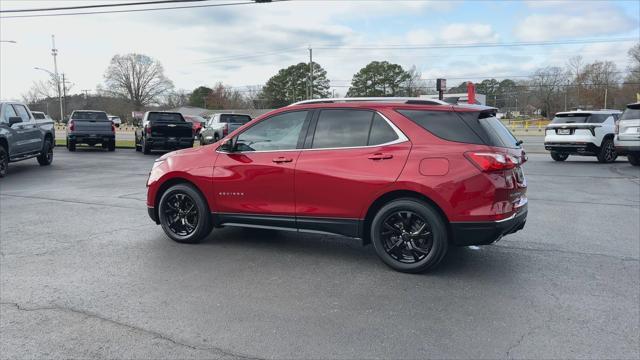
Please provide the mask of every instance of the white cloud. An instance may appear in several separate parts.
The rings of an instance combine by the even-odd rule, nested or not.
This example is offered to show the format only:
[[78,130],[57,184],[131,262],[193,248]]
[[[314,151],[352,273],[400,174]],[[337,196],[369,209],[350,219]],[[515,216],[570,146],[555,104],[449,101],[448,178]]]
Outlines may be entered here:
[[619,10],[614,8],[592,7],[584,8],[579,11],[575,11],[575,4],[563,9],[559,4],[555,4],[554,12],[532,14],[525,18],[516,25],[514,32],[519,39],[525,41],[545,41],[564,38],[597,36],[623,33],[632,30],[637,26],[637,22]]

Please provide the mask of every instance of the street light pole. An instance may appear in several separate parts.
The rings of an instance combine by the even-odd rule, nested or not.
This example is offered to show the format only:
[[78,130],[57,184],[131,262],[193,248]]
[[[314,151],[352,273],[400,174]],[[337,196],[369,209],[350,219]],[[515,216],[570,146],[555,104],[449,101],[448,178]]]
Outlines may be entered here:
[[58,93],[60,109],[60,121],[64,121],[64,113],[63,102],[60,83],[60,79],[58,75],[57,60],[57,54],[58,50],[55,47],[55,35],[52,35],[52,54],[54,62],[54,66],[55,80],[56,80]]

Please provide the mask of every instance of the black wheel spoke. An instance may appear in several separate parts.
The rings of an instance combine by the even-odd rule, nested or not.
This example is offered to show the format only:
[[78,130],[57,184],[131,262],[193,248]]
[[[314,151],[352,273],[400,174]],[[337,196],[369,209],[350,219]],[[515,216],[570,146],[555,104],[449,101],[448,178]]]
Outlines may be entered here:
[[184,193],[176,193],[167,198],[164,202],[164,210],[163,212],[166,225],[173,233],[179,236],[187,236],[191,234],[196,230],[198,223],[198,210],[195,201],[188,195]]
[[413,264],[424,260],[429,254],[431,250],[432,233],[430,225],[422,216],[412,211],[401,210],[389,215],[383,222],[379,233],[382,238],[384,251],[396,261],[407,264]]

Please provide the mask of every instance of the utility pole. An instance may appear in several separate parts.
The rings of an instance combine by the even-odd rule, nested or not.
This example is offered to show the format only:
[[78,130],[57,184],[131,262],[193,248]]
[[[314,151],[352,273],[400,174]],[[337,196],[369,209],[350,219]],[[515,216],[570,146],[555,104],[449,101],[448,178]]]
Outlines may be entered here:
[[607,99],[608,91],[608,87],[605,87],[604,102],[604,109],[608,108],[607,107]]
[[84,94],[85,99],[89,98],[88,97],[88,94],[90,90],[88,89],[84,89],[82,90],[81,90]]
[[312,49],[309,45],[309,84],[308,99],[313,99],[314,96],[313,91],[313,64]]
[[60,78],[58,74],[57,61],[57,55],[58,51],[55,46],[55,35],[52,35],[52,48],[51,52],[53,57],[54,63],[54,69],[55,79],[57,84],[57,88],[59,100],[60,112],[60,121],[64,121],[64,112],[62,96],[61,88],[60,83]]

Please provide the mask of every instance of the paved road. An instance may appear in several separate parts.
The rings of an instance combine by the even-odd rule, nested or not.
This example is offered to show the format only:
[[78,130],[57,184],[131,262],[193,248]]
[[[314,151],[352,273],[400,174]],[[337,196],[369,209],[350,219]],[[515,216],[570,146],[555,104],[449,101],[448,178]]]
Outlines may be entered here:
[[458,249],[449,254],[442,266],[429,274],[409,275],[391,271],[376,258],[373,249],[340,237],[235,229],[220,229],[201,245],[182,245],[172,242],[146,217],[144,181],[154,158],[123,149],[113,153],[85,150],[73,154],[57,148],[51,168],[38,167],[35,160],[12,164],[7,178],[0,180],[0,357],[5,358],[343,358],[639,358],[640,230],[640,170],[622,161],[605,166],[585,157],[554,164],[546,155],[532,155],[526,166],[531,210],[525,230],[507,237],[495,246]]

